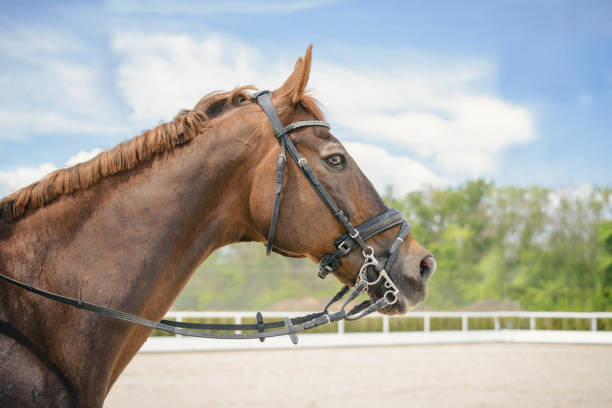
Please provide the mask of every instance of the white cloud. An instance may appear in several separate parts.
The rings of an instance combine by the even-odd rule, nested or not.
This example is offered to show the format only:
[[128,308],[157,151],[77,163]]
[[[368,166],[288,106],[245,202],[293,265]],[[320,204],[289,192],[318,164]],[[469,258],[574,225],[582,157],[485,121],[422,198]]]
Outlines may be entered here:
[[482,64],[477,64],[473,67],[452,66],[445,70],[430,69],[427,63],[419,69],[394,70],[398,72],[380,73],[371,68],[359,70],[322,63],[313,63],[313,82],[316,93],[325,103],[333,120],[349,129],[360,140],[386,143],[398,148],[417,153],[422,158],[435,163],[437,167],[450,174],[481,176],[493,170],[507,148],[533,140],[535,136],[532,117],[526,109],[506,102],[495,96],[471,90],[472,83],[487,80],[489,68]]
[[[481,60],[443,61],[423,57],[408,61],[400,56],[385,59],[384,67],[375,62],[357,67],[321,62],[315,55],[310,84],[314,96],[323,102],[337,135],[350,146],[358,162],[380,189],[390,180],[397,191],[402,193],[420,187],[423,183],[442,185],[471,176],[486,176],[496,168],[509,147],[532,141],[536,137],[531,113],[523,107],[507,102],[489,90],[495,69]],[[162,120],[170,120],[181,108],[190,108],[206,93],[216,90],[227,90],[242,85],[253,84],[262,89],[278,87],[292,70],[295,59],[268,58],[242,41],[218,34],[195,35],[142,32],[115,32],[110,45],[118,62],[115,81],[117,90],[130,111],[129,117],[118,113],[115,100],[96,65],[91,64],[79,42],[52,33],[34,40],[27,30],[17,30],[0,42],[0,53],[26,64],[31,71],[12,80],[10,70],[0,78],[4,92],[0,99],[0,138],[47,133],[122,134],[129,136],[127,129],[148,128]],[[0,183],[13,178],[18,170],[3,173]],[[32,95],[34,102],[13,103],[13,99],[25,101],[24,94]],[[379,163],[393,163],[386,172]],[[361,154],[375,149],[377,155]],[[20,49],[21,42],[29,45]]]
[[78,38],[71,38],[64,35],[56,30],[50,30],[46,26],[38,25],[23,26],[19,25],[5,27],[7,31],[0,38],[0,52],[7,56],[33,62],[37,61],[42,57],[46,57],[67,51],[71,53],[77,51],[82,46]]
[[0,127],[4,130],[0,134],[0,138],[9,139],[19,139],[18,135],[30,134],[98,134],[108,132],[121,132],[125,129],[123,125],[108,123],[101,123],[92,118],[80,117],[76,114],[59,110],[51,109],[34,113],[33,112],[10,108],[2,109],[0,106]]
[[0,55],[4,63],[3,74],[0,80],[3,91],[0,96],[0,139],[28,137],[38,134],[98,134],[119,133],[125,130],[125,126],[117,118],[115,104],[111,102],[111,97],[104,85],[103,73],[90,54],[89,48],[80,43],[79,39],[42,27],[31,27],[27,28],[7,28],[7,34],[0,41]]
[[39,180],[49,173],[58,169],[53,163],[43,163],[36,167],[20,167],[11,171],[0,171],[0,196],[4,196]]
[[406,156],[396,156],[391,154],[379,146],[357,142],[346,142],[344,144],[348,152],[355,160],[364,173],[381,194],[385,192],[386,188],[390,186],[394,188],[394,193],[402,196],[409,192],[421,189],[426,186],[443,187],[450,184],[450,180],[441,177],[435,174],[421,163]]
[[100,148],[96,148],[89,151],[79,151],[77,154],[70,157],[66,163],[66,167],[70,167],[80,163],[85,162],[91,159],[96,156],[104,150]]
[[[450,178],[458,180],[468,176],[485,176],[494,170],[509,147],[532,141],[536,137],[531,113],[525,108],[505,101],[486,89],[493,74],[492,66],[482,61],[439,61],[420,57],[410,65],[402,65],[402,60],[388,61],[383,69],[374,64],[357,68],[319,61],[315,55],[310,81],[314,96],[323,101],[329,118],[342,139],[383,146],[394,151],[414,154],[424,168],[433,167],[446,176],[437,176],[440,180]],[[144,124],[170,118],[181,108],[190,107],[207,92],[219,89],[227,90],[239,85],[254,84],[261,88],[277,88],[290,72],[294,61],[266,58],[265,65],[259,52],[240,41],[214,34],[198,38],[194,36],[154,33],[122,32],[113,36],[113,48],[121,57],[118,82],[120,90],[133,112],[133,119]]]
[[118,71],[118,87],[131,109],[133,119],[144,125],[171,119],[181,108],[191,108],[204,94],[217,90],[228,90],[241,85],[252,83],[276,85],[284,72],[280,64],[262,65],[260,55],[242,42],[214,35],[201,39],[194,38],[188,35],[162,34],[150,34],[129,32],[115,34],[112,41],[112,47],[122,58]]
[[[14,170],[8,171],[0,171],[0,197],[7,195],[40,180],[50,173],[58,169],[56,165],[52,163],[43,163],[35,167],[20,167]],[[99,148],[95,148],[90,151],[81,151],[69,158],[63,167],[70,167],[90,159],[103,151]]]
[[274,14],[288,14],[299,11],[327,5],[336,2],[333,0],[328,0],[274,1],[258,2],[242,0],[226,0],[219,2],[208,2],[193,0],[183,0],[170,2],[157,0],[149,1],[144,1],[140,0],[127,2],[118,0],[109,0],[106,7],[113,12],[123,14],[140,14],[145,13],[149,14],[174,15],[188,15],[192,16],[197,15],[208,17],[212,15],[225,14],[263,14],[267,15]]

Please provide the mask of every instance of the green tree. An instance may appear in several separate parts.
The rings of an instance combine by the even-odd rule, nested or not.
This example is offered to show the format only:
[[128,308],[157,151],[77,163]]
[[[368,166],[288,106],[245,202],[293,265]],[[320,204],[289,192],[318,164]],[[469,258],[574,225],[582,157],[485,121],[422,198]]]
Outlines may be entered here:
[[[483,180],[475,180],[456,187],[441,189],[426,189],[398,198],[390,189],[385,196],[387,204],[399,209],[413,226],[413,236],[435,255],[439,268],[431,280],[429,296],[423,307],[434,309],[458,309],[486,299],[501,302],[513,301],[526,310],[612,310],[612,197],[610,188],[598,188],[561,192],[539,187],[497,187]],[[309,261],[278,256],[265,257],[262,244],[238,244],[217,251],[202,265],[175,304],[175,309],[203,309],[207,310],[268,308],[284,300],[308,297],[326,299],[341,285],[331,277],[322,281],[316,277],[316,266]]]

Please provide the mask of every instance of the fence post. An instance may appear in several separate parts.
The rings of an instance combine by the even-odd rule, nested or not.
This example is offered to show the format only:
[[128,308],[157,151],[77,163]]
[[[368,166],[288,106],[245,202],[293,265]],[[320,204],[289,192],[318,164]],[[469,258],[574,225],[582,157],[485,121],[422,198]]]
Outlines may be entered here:
[[595,317],[594,316],[591,320],[591,330],[593,331],[597,331],[597,318]]
[[500,329],[500,320],[499,316],[494,316],[494,329],[495,331],[499,331]]
[[530,326],[530,330],[535,330],[536,328],[535,320],[535,316],[530,316],[529,322]]
[[430,332],[430,318],[429,314],[425,314],[424,317],[424,332]]
[[338,323],[338,333],[339,335],[343,335],[345,331],[345,321],[343,320],[339,320]]
[[[234,318],[235,325],[236,324],[241,324],[242,322],[242,317],[240,315],[236,315]],[[243,332],[240,330],[235,330],[236,335],[237,334],[241,334]]]
[[382,320],[382,330],[384,334],[388,334],[389,332],[389,316],[385,315],[383,315]]
[[466,315],[462,315],[462,331],[468,331],[468,316]]

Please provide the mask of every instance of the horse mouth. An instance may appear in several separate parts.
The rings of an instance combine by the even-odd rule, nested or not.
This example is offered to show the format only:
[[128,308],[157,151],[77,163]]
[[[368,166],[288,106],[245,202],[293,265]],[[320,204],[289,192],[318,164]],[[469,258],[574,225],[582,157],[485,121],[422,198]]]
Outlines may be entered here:
[[[417,281],[399,273],[393,273],[389,275],[400,292],[397,296],[397,301],[379,310],[379,313],[387,315],[401,315],[413,309],[423,302],[426,296],[426,286],[421,282]],[[369,288],[368,293],[371,302],[373,303],[385,296],[390,289],[385,287],[382,282]]]

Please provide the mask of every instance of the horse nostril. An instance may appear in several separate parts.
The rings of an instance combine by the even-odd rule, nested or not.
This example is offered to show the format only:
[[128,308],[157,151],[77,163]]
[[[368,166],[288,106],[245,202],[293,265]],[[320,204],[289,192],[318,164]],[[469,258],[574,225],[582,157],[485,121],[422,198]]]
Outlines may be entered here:
[[434,272],[436,267],[436,263],[433,257],[431,256],[426,256],[420,263],[420,276],[421,276],[423,280],[427,280],[433,273]]

